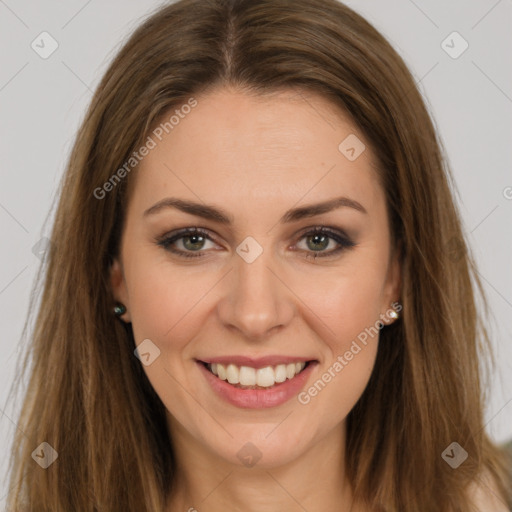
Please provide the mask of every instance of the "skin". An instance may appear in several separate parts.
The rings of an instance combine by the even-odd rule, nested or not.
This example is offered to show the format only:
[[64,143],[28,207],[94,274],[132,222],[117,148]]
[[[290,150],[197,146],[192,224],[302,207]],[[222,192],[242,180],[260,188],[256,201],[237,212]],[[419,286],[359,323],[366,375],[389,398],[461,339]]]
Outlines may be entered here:
[[[310,387],[348,349],[360,333],[384,317],[385,324],[394,321],[386,315],[399,296],[400,268],[391,243],[384,192],[379,182],[375,158],[366,140],[348,116],[320,95],[290,90],[263,96],[223,87],[196,97],[198,104],[141,162],[128,206],[120,253],[112,268],[111,281],[115,298],[128,307],[121,319],[132,324],[136,344],[148,338],[160,349],[160,356],[143,369],[168,410],[168,426],[178,462],[178,485],[169,502],[169,510],[221,511],[226,510],[264,511],[287,510],[360,511],[366,509],[352,502],[352,493],[345,477],[344,450],[346,418],[366,387],[374,365],[378,341],[377,335],[305,406],[294,397],[283,405],[264,409],[240,409],[215,395],[194,360],[235,354],[258,357],[269,354],[294,355],[319,360],[304,389]],[[144,217],[143,212],[165,197],[172,197],[215,205],[230,214],[235,222],[229,226],[169,208]],[[341,195],[361,203],[366,213],[347,206],[288,224],[279,224],[279,219],[290,208],[323,202]],[[198,258],[181,258],[156,243],[155,239],[183,228],[196,226],[205,229],[214,238],[200,243],[182,238],[173,244],[177,250],[204,253]],[[306,258],[305,254],[328,253],[339,246],[333,238],[321,243],[304,236],[313,225],[344,231],[356,245],[328,257]],[[350,161],[337,148],[349,134],[355,134],[367,147],[355,161]],[[235,250],[248,235],[256,239],[264,252],[250,265]],[[245,467],[236,454],[248,441],[254,444],[263,456],[253,467]]]

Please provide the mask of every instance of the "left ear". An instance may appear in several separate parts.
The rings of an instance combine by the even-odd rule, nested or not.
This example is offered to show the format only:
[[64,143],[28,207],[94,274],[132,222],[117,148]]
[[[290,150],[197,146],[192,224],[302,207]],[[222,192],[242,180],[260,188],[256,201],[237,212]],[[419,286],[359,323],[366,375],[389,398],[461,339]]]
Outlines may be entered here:
[[[389,311],[393,309],[393,304],[400,301],[402,282],[401,272],[402,270],[400,254],[401,256],[401,242],[392,249],[389,262],[383,296],[384,298],[381,310],[381,318],[383,318],[387,326],[397,320],[389,317]],[[399,308],[395,310],[399,313]]]

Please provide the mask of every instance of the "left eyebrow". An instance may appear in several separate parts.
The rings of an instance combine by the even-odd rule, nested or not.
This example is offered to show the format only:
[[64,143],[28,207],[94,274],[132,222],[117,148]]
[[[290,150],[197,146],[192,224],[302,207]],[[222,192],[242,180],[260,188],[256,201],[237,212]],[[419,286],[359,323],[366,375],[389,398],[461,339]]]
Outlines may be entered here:
[[[167,208],[174,208],[189,214],[227,225],[233,224],[234,218],[223,209],[212,206],[181,199],[169,197],[158,202],[146,210],[143,215],[144,216],[155,214]],[[329,212],[342,207],[349,207],[367,215],[367,210],[358,202],[352,199],[345,197],[339,197],[324,202],[293,208],[287,211],[280,219],[281,224],[294,222]]]

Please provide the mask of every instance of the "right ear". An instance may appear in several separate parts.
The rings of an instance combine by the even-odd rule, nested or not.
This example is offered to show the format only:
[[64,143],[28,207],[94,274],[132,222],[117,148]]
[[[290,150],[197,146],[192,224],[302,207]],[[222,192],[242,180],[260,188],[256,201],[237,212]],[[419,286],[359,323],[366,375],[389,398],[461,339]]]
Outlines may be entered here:
[[124,314],[119,317],[126,322],[131,322],[130,315],[130,308],[128,294],[122,264],[116,257],[113,262],[110,269],[110,281],[113,297],[114,295],[115,300],[123,304],[127,310]]

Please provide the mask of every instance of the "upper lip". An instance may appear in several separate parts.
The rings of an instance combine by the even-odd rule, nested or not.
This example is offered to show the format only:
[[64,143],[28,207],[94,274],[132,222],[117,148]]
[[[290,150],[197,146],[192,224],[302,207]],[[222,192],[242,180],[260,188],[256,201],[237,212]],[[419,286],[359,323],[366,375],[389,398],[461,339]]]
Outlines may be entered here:
[[234,356],[223,356],[200,359],[197,360],[206,363],[217,363],[225,365],[230,364],[234,364],[237,366],[248,366],[257,369],[269,366],[274,366],[280,364],[286,364],[300,362],[314,361],[316,359],[309,357],[279,355],[269,355],[257,358],[254,358],[246,356],[232,355]]

